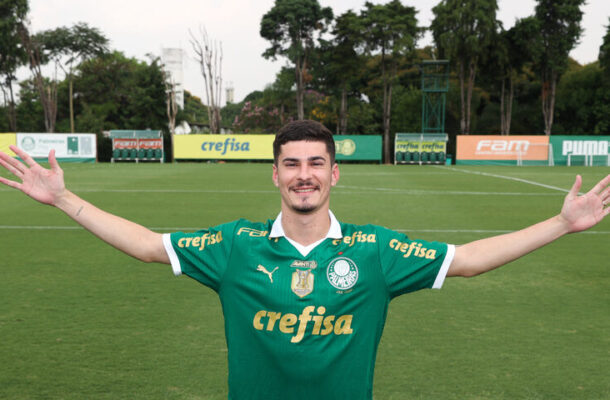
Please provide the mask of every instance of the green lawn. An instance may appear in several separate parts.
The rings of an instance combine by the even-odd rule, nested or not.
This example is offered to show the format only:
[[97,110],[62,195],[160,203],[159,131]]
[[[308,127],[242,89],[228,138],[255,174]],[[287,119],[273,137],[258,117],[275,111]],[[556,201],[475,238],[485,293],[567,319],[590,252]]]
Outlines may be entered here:
[[[83,230],[57,210],[37,204],[9,188],[0,188],[0,399],[226,399],[226,348],[220,304],[214,292],[185,277],[174,278],[169,266],[143,264],[112,249]],[[572,235],[503,268],[473,279],[448,279],[441,291],[423,291],[393,300],[376,365],[375,399],[610,399],[608,372],[610,357],[610,219],[587,233]],[[356,223],[375,223],[406,232],[408,236],[457,244],[523,227],[557,213],[576,173],[582,173],[586,190],[610,171],[606,168],[562,167],[420,167],[342,164],[341,179],[334,191],[331,207],[340,220]],[[159,231],[193,230],[242,217],[257,221],[276,217],[280,199],[271,180],[271,165],[258,163],[197,164],[64,164],[67,186],[95,205]]]

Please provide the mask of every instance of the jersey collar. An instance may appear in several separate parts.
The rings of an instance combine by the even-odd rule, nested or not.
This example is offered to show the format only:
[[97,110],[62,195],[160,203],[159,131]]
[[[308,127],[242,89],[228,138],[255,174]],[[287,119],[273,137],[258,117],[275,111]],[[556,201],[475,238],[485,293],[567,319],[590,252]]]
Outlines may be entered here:
[[[329,210],[330,223],[330,227],[328,232],[325,238],[339,239],[343,237],[340,225],[333,213]],[[271,229],[269,236],[271,238],[286,237],[285,232],[282,225],[282,212],[280,212],[274,222]]]

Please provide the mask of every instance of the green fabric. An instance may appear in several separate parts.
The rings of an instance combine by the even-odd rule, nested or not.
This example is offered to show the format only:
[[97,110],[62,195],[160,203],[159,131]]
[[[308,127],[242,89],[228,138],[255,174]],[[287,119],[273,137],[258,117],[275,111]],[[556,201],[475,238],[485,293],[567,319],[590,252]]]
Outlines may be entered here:
[[305,257],[284,238],[268,238],[273,222],[259,223],[240,220],[193,233],[175,233],[170,236],[182,272],[219,293],[224,313],[229,363],[229,399],[371,399],[375,358],[391,298],[404,293],[432,287],[447,252],[447,244],[410,240],[404,235],[374,225],[359,226],[341,223],[343,239],[326,239]]

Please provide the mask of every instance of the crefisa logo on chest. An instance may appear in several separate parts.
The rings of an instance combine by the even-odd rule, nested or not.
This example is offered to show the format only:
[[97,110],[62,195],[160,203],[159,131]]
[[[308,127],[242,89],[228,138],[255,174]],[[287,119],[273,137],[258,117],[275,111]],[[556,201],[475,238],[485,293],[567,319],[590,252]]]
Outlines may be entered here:
[[354,261],[346,257],[339,257],[332,260],[329,264],[327,270],[327,277],[330,284],[337,289],[342,290],[347,290],[352,288],[356,283],[358,279],[358,268]]

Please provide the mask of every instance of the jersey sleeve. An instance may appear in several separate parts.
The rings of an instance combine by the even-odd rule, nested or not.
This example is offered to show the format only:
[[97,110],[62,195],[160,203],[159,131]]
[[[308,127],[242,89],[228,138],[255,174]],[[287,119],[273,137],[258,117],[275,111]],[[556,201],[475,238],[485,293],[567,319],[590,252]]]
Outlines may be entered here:
[[190,233],[177,232],[163,235],[163,241],[165,249],[169,257],[175,275],[184,274],[217,291],[228,262],[232,248],[233,238],[236,222]]
[[378,232],[381,266],[391,297],[427,288],[441,288],[454,255],[455,246],[440,242],[430,242],[422,240],[413,240],[403,234],[383,228],[379,228]]

